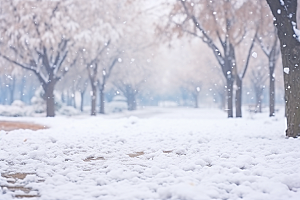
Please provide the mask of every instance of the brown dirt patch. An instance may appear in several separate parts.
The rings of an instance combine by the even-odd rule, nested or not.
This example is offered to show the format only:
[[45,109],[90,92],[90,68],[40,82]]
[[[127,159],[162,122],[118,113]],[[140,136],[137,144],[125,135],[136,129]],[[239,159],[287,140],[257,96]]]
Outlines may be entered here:
[[12,174],[8,173],[1,173],[1,176],[7,179],[7,182],[12,184],[14,185],[0,185],[1,189],[6,188],[13,192],[20,191],[24,194],[19,194],[13,195],[17,198],[28,198],[41,197],[37,194],[28,194],[33,191],[38,191],[28,187],[27,187],[23,185],[15,184],[19,179],[21,180],[25,179],[27,175],[33,175],[33,173],[16,173]]
[[32,195],[28,194],[25,194],[21,195],[15,195],[16,198],[28,198],[41,197],[38,195]]
[[22,122],[6,121],[0,121],[0,130],[9,131],[21,129],[28,129],[36,131],[37,130],[43,129],[47,129],[48,127],[41,125],[32,123]]
[[99,160],[106,160],[102,157],[89,157],[83,160],[86,162],[87,162]]
[[33,175],[33,173],[13,173],[15,174],[2,173],[1,176],[5,178],[11,178],[18,179],[22,179],[22,180],[26,178],[27,175]]
[[137,157],[145,154],[143,153],[145,152],[137,152],[133,153],[127,155],[132,158]]

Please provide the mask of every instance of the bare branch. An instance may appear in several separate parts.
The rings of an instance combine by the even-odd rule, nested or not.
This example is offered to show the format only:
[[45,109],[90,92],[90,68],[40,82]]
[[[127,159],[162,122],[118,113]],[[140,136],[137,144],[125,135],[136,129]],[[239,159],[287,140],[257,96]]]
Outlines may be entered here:
[[221,66],[223,69],[224,63],[224,58],[222,56],[220,51],[215,44],[214,44],[212,39],[207,35],[205,31],[200,25],[200,24],[197,20],[195,16],[189,13],[188,8],[186,6],[185,1],[181,1],[182,4],[186,13],[192,20],[194,24],[197,28],[203,35],[203,41],[208,44],[208,46],[212,49],[215,56],[217,58],[218,62]]
[[245,76],[249,63],[252,50],[253,49],[256,38],[257,37],[258,29],[256,29],[256,32],[252,40],[252,42],[250,48],[249,48],[247,57],[244,67],[244,69],[243,69],[241,78],[243,79]]

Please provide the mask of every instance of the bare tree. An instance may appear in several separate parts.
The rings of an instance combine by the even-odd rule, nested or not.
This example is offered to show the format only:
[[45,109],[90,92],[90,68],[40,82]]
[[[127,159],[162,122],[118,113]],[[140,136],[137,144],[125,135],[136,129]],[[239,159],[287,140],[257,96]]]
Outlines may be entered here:
[[101,80],[100,77],[97,82],[99,90],[100,98],[100,108],[99,112],[100,114],[104,114],[105,112],[104,108],[105,100],[105,93],[104,93],[108,78],[109,78],[112,72],[113,68],[119,60],[120,63],[121,61],[118,55],[118,54],[114,56],[112,56],[112,60],[109,60],[108,62],[109,64],[104,63],[103,66],[102,72],[102,76]]
[[[80,109],[82,113],[84,110],[84,99],[85,93],[87,89],[88,85],[88,78],[83,75],[80,75],[77,81],[76,87],[80,94]],[[80,73],[83,74],[87,74],[84,72]]]
[[262,111],[262,102],[263,92],[265,88],[265,84],[267,77],[266,73],[262,72],[261,68],[259,66],[258,70],[254,70],[252,71],[250,79],[251,79],[252,86],[254,90],[256,101],[256,107],[255,111],[261,113]]
[[[38,78],[45,92],[44,98],[47,106],[47,117],[54,117],[55,113],[55,103],[53,91],[56,84],[68,71],[69,68],[75,64],[76,60],[70,57],[71,56],[66,60],[70,46],[72,46],[72,35],[77,24],[72,19],[71,15],[72,11],[65,6],[71,2],[47,2],[47,3],[36,1],[30,2],[10,1],[2,2],[2,14],[6,18],[2,18],[0,27],[1,35],[5,36],[2,41],[6,41],[8,45],[2,43],[2,48],[5,52],[2,51],[1,56],[8,61],[27,70],[32,71]],[[69,63],[62,67],[65,60]],[[39,9],[31,10],[38,5]]]
[[[255,42],[256,37],[258,29],[257,28],[253,39],[248,50],[247,57],[244,63],[243,69],[242,69],[240,74],[238,71],[237,66],[237,62],[234,63],[234,67],[236,82],[236,87],[237,85],[235,99],[236,113],[236,117],[242,117],[242,94],[243,80],[245,76],[249,65],[250,59]],[[234,48],[233,51],[235,51]],[[234,53],[235,55],[235,52]]]
[[[146,59],[142,56],[143,57],[139,57],[139,54],[134,53],[136,54],[127,54],[128,59],[123,59],[122,61],[122,65],[119,65],[117,69],[116,68],[117,73],[115,73],[113,80],[113,84],[117,89],[121,91],[124,96],[126,97],[128,106],[128,110],[136,110],[137,108],[137,100],[136,98],[138,94],[144,85],[150,77],[151,73],[151,63],[150,59]],[[135,58],[133,58],[133,55],[135,55]]]
[[96,108],[97,90],[97,81],[98,69],[98,65],[96,62],[93,66],[90,62],[87,67],[89,78],[91,86],[91,115],[94,116],[95,116],[97,111],[96,112]]
[[[244,76],[235,76],[236,68],[237,66],[234,49],[238,45],[242,42],[247,31],[246,30],[248,25],[243,19],[247,19],[247,13],[253,14],[253,12],[244,12],[250,9],[255,10],[253,4],[249,2],[239,5],[237,1],[196,1],[194,2],[180,1],[182,7],[181,9],[179,3],[175,5],[173,10],[171,13],[172,22],[176,24],[176,27],[191,35],[198,37],[212,50],[216,59],[221,67],[224,76],[226,80],[227,98],[228,117],[233,117],[233,85],[235,78],[241,78]],[[241,117],[241,109],[237,109],[237,117]],[[217,43],[218,41],[222,49],[222,53]],[[241,92],[241,87],[237,87],[240,88],[237,92]],[[241,80],[237,83],[241,85]],[[179,21],[179,23],[177,19],[183,19]],[[194,27],[190,27],[192,23]],[[237,98],[238,102],[241,98]]]
[[260,4],[260,18],[259,23],[260,29],[258,34],[257,35],[257,43],[260,45],[261,49],[266,56],[268,60],[269,66],[269,115],[270,117],[275,116],[275,75],[274,73],[277,61],[279,57],[280,51],[278,40],[278,38],[276,32],[277,31],[272,22],[273,22],[273,17],[271,12],[266,3],[267,2],[261,1]]
[[279,57],[280,51],[279,45],[278,43],[278,39],[276,35],[276,29],[274,28],[269,31],[265,32],[265,34],[261,33],[260,35],[257,35],[257,41],[259,44],[262,50],[268,59],[269,67],[269,115],[270,117],[275,116],[275,77],[274,73],[276,65],[276,63]]

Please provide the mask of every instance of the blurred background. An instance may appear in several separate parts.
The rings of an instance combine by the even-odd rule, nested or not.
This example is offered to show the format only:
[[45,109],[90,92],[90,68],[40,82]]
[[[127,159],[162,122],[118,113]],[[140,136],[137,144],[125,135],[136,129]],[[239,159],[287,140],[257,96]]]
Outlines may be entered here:
[[92,115],[113,113],[128,110],[144,109],[151,106],[166,107],[214,108],[221,109],[228,113],[228,117],[243,117],[243,111],[255,112],[264,112],[270,116],[274,116],[279,107],[284,105],[283,73],[280,57],[279,43],[273,23],[273,18],[266,1],[242,0],[196,0],[190,1],[162,0],[158,1],[144,0],[92,0],[86,1],[76,0],[48,1],[34,0],[30,1],[2,0],[0,4],[0,116],[44,116],[88,114]]

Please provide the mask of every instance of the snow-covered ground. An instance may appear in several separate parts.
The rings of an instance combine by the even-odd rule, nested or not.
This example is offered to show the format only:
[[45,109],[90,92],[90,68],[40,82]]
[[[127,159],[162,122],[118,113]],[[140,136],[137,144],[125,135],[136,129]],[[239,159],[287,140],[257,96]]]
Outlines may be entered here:
[[[0,120],[29,121],[49,126],[49,129],[36,131],[26,130],[17,130],[9,132],[0,131],[0,186],[22,185],[32,189],[29,194],[41,196],[32,199],[88,200],[93,199],[109,200],[160,199],[184,199],[191,200],[220,199],[277,200],[300,200],[300,139],[285,138],[285,124],[283,113],[279,113],[276,118],[269,118],[267,113],[253,115],[245,112],[243,119],[227,119],[225,112],[213,109],[182,109],[152,108],[135,112],[93,117],[85,116],[46,118],[14,118],[0,117]],[[0,200],[11,199],[22,191],[17,190],[13,193],[6,187],[1,187],[0,194]],[[16,183],[6,174],[29,173],[24,179],[17,179]]]

